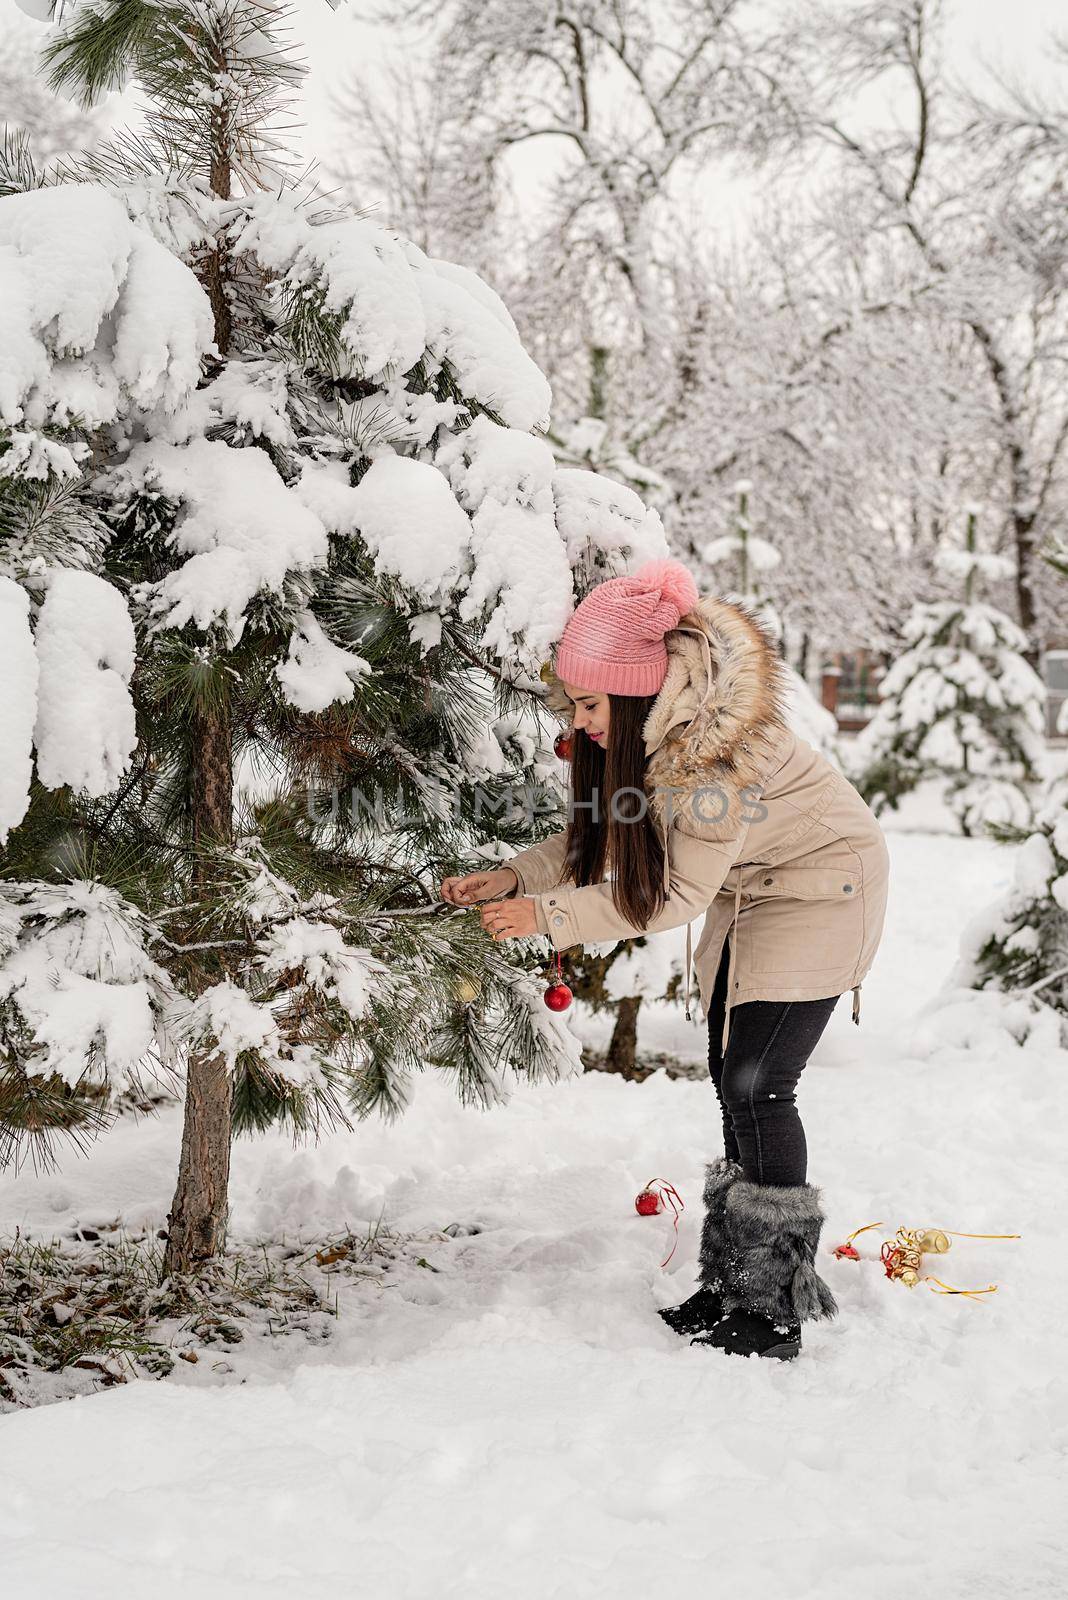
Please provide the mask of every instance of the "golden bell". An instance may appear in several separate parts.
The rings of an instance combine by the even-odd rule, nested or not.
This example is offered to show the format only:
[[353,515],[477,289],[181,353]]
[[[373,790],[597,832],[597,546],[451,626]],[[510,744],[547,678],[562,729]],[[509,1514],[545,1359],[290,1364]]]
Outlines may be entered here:
[[919,1249],[924,1253],[945,1253],[950,1247],[950,1240],[944,1232],[935,1228],[919,1229],[916,1236]]
[[547,661],[541,665],[539,674],[541,681],[546,684],[550,683],[555,675],[553,667],[551,662]]
[[900,1281],[910,1288],[914,1287],[918,1281],[918,1275],[914,1269],[906,1267],[899,1273]]
[[474,1001],[479,997],[481,990],[479,985],[469,977],[460,977],[455,984],[455,991],[457,999],[463,1003],[468,1004]]

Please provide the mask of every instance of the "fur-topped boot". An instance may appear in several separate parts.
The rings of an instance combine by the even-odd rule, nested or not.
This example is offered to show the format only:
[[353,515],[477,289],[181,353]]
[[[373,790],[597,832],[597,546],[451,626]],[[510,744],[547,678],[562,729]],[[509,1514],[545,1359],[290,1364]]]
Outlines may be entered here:
[[724,1316],[691,1342],[738,1354],[790,1359],[800,1353],[802,1322],[833,1318],[839,1309],[830,1288],[816,1272],[815,1257],[824,1218],[820,1192],[814,1185],[772,1186],[741,1180],[733,1183],[725,1195],[721,1228],[708,1235],[709,1261],[702,1261],[702,1281],[719,1279]]
[[686,1335],[709,1329],[724,1316],[721,1294],[723,1281],[718,1264],[723,1257],[723,1231],[726,1200],[730,1187],[744,1175],[741,1165],[722,1156],[707,1165],[703,1194],[704,1214],[699,1255],[701,1288],[678,1306],[658,1310],[658,1314],[677,1334]]

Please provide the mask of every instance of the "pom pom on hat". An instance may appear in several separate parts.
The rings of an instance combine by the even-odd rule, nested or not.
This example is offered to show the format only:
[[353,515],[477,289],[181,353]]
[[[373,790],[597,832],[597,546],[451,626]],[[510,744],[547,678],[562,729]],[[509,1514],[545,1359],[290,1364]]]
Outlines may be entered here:
[[678,561],[663,559],[646,563],[634,573],[602,582],[587,595],[568,622],[556,658],[556,673],[560,679],[587,690],[639,697],[658,692],[667,670],[667,652],[663,636],[679,626],[681,618],[698,604],[699,592],[691,573]]
[[632,587],[632,594],[658,594],[660,602],[641,625],[642,637],[656,640],[677,626],[681,618],[698,603],[699,593],[693,576],[680,562],[668,559],[647,562],[626,580]]

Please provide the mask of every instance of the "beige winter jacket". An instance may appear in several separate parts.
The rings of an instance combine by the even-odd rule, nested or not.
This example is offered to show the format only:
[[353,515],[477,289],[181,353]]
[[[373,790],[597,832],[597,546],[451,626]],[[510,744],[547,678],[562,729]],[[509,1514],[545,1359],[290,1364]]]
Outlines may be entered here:
[[[726,937],[730,942],[727,1006],[721,1044],[727,1048],[731,1007],[752,1000],[809,1000],[853,991],[853,1018],[859,1022],[859,990],[874,960],[883,932],[889,873],[888,852],[880,825],[857,791],[821,754],[787,727],[785,670],[770,638],[745,608],[710,596],[701,602],[666,639],[670,658],[667,676],[645,724],[646,794],[665,841],[666,904],[645,930],[636,929],[614,908],[609,882],[583,887],[563,886],[564,833],[511,857],[521,894],[534,897],[538,926],[558,949],[664,931],[705,914],[704,927],[693,955],[703,1007],[707,1012]],[[557,688],[556,709],[569,704]]]

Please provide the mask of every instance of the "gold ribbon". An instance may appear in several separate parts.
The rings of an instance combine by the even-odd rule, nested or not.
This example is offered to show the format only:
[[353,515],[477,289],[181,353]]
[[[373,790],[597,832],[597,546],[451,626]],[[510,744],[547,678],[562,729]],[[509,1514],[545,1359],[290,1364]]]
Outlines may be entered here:
[[[880,1252],[887,1278],[903,1282],[909,1289],[925,1281],[934,1293],[957,1294],[974,1299],[997,1291],[997,1284],[975,1289],[960,1288],[947,1285],[932,1274],[921,1274],[924,1254],[944,1254],[950,1247],[951,1237],[985,1239],[1019,1239],[1022,1235],[974,1233],[936,1228],[911,1229],[900,1225],[893,1241],[885,1241]],[[853,1231],[843,1244],[835,1247],[832,1253],[839,1257],[860,1259],[851,1242],[861,1234],[885,1224],[881,1222],[873,1222]]]

